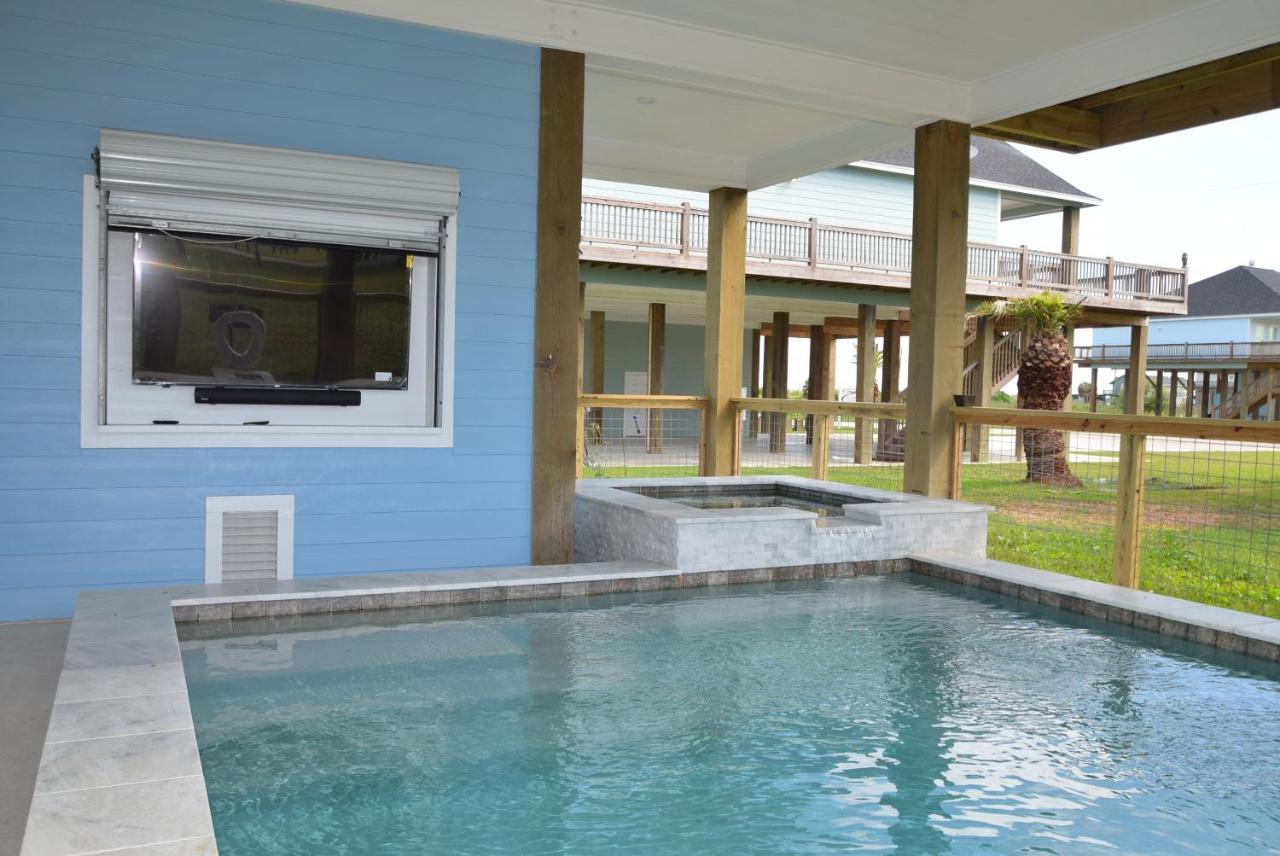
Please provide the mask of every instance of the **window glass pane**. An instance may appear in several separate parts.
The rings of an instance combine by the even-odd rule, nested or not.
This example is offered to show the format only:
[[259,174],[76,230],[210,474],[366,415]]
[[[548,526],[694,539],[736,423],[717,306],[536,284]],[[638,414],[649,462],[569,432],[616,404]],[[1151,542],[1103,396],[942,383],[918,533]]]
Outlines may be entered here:
[[402,389],[407,388],[411,286],[410,255],[403,251],[292,243],[262,239],[232,240],[217,237],[136,232],[134,247],[134,300],[133,377],[135,383],[316,386],[336,386],[367,389]]

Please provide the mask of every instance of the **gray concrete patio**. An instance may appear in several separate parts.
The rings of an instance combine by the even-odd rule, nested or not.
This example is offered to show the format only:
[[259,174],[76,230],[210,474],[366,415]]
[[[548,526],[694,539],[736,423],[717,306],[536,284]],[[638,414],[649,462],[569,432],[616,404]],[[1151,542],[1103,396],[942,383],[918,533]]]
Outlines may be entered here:
[[19,853],[58,680],[62,667],[71,621],[0,623],[0,709],[0,770],[4,771],[0,778],[0,856],[15,856]]

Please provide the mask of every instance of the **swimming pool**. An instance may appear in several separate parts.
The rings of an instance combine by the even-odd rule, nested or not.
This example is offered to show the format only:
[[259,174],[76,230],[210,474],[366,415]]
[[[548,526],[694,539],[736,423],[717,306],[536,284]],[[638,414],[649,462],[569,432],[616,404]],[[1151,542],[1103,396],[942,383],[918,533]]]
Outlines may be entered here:
[[220,851],[224,856],[285,853],[637,853],[696,854],[869,852],[1244,853],[1266,850],[1280,835],[1280,668],[905,574],[891,576],[590,598],[235,622],[229,634],[183,640],[183,661]]

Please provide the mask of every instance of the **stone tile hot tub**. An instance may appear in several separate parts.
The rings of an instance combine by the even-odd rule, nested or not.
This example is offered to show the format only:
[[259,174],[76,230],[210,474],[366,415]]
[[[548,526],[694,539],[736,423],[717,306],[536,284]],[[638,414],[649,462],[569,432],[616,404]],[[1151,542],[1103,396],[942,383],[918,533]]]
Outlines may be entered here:
[[720,571],[890,562],[920,552],[940,552],[958,557],[985,557],[988,507],[787,476],[579,481],[576,490],[575,554],[577,561],[644,560],[659,562],[682,571]]

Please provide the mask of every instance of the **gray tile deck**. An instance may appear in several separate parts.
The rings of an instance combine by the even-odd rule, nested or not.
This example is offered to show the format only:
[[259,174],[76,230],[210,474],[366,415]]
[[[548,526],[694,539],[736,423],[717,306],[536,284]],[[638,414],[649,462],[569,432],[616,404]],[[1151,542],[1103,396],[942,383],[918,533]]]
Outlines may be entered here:
[[1280,621],[989,560],[923,554],[904,559],[819,565],[683,572],[652,562],[641,561],[373,575],[258,583],[85,592],[78,603],[46,737],[22,851],[23,856],[67,856],[103,853],[157,856],[212,856],[217,850],[178,646],[175,620],[195,622],[383,609],[405,606],[560,598],[569,607],[585,595],[912,571],[1265,659],[1280,660]]

